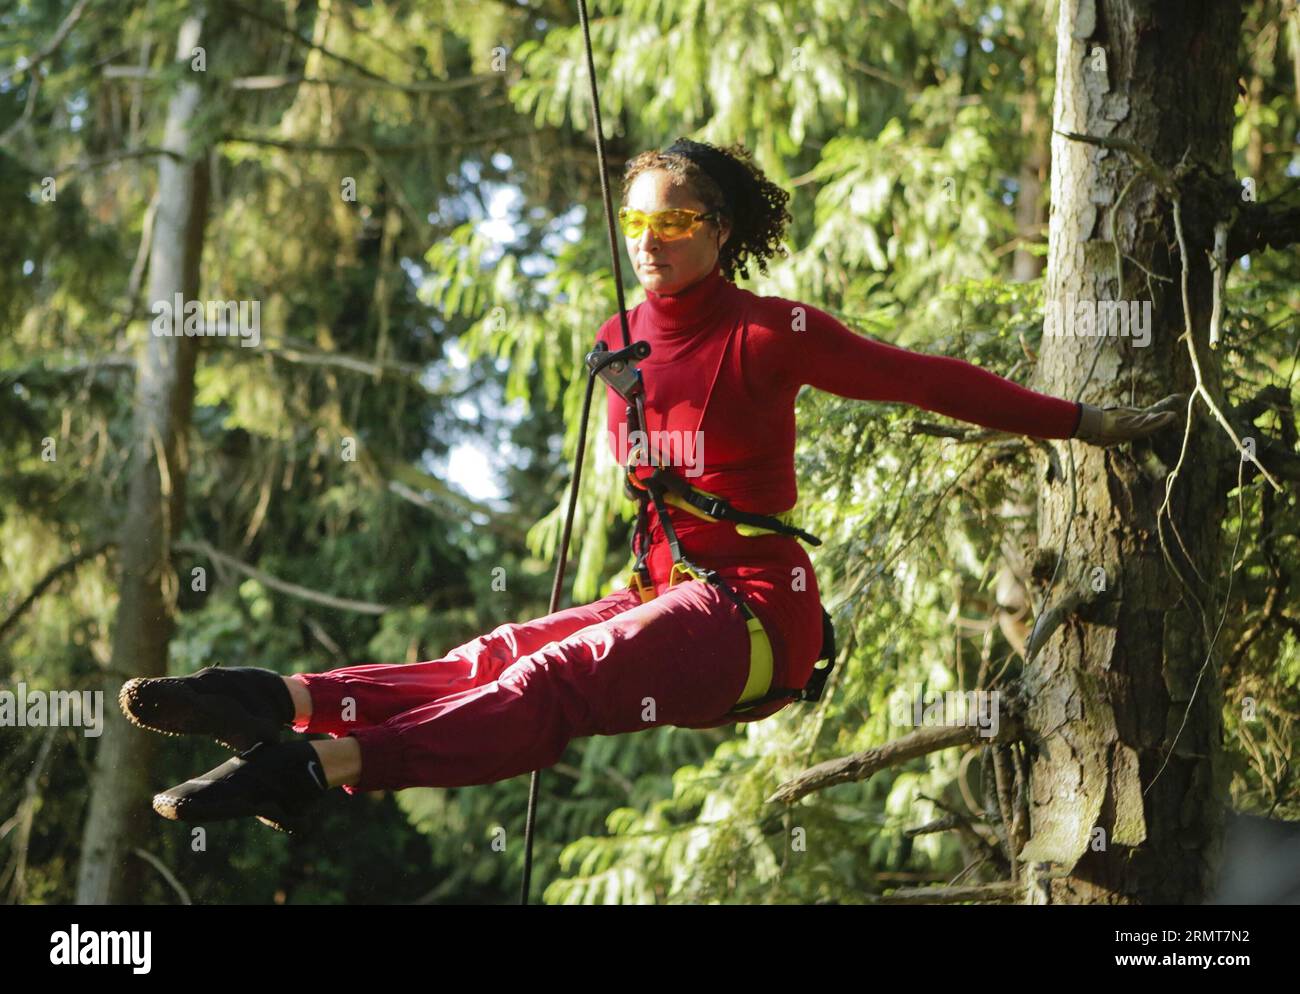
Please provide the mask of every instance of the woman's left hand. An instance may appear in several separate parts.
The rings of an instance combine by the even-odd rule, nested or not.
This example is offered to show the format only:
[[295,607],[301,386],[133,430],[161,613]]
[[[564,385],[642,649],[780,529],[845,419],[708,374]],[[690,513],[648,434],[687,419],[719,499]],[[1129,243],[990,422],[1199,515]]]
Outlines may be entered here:
[[1081,403],[1082,412],[1074,438],[1097,446],[1107,446],[1146,437],[1180,420],[1179,413],[1187,404],[1188,394],[1173,394],[1145,408],[1122,407],[1101,408]]

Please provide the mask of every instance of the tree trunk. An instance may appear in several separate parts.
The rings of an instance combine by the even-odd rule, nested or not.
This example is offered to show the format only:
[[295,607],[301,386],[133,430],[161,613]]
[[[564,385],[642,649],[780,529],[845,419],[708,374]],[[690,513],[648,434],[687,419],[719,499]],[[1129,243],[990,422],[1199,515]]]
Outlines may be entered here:
[[[1219,534],[1225,495],[1237,477],[1224,457],[1227,439],[1211,419],[1197,418],[1162,528],[1156,517],[1179,454],[1182,430],[1169,430],[1151,441],[1104,449],[1073,443],[1057,444],[1040,485],[1037,580],[1046,581],[1063,554],[1047,607],[1077,595],[1081,604],[1032,657],[1025,675],[1026,727],[1032,754],[1031,837],[1019,856],[1027,865],[1032,903],[1200,903],[1212,887],[1221,851],[1226,782],[1221,753],[1222,692],[1216,663],[1206,665],[1223,585],[1211,586],[1225,566]],[[1139,348],[1140,337],[1044,337],[1039,372],[1046,391],[1098,405],[1144,405],[1194,384],[1185,327],[1179,251],[1171,202],[1128,151],[1066,139],[1059,131],[1130,141],[1172,175],[1182,156],[1213,175],[1231,176],[1230,146],[1241,0],[1060,0],[1052,154],[1050,248],[1045,300],[1077,313],[1077,301],[1152,301],[1149,346]],[[1218,396],[1217,358],[1206,346],[1212,287],[1206,256],[1215,214],[1229,205],[1184,200],[1190,320],[1207,387]],[[1112,230],[1123,252],[1164,282],[1126,259],[1120,286]],[[1070,445],[1077,470],[1077,505],[1071,518]],[[1161,532],[1174,565],[1162,554]]]
[[[156,336],[151,331],[137,372],[128,503],[121,527],[119,601],[114,627],[111,668],[104,686],[106,699],[115,703],[122,683],[131,676],[166,675],[177,583],[170,561],[170,545],[182,525],[197,338]],[[155,737],[128,724],[116,705],[105,709],[106,729],[99,745],[78,873],[78,904],[129,903],[139,899],[142,862],[131,855],[152,822],[150,768]],[[197,299],[207,205],[207,149],[192,149],[190,130],[201,106],[201,86],[196,77],[181,84],[169,102],[163,146],[181,158],[159,157],[158,206],[149,264],[148,301],[172,301],[177,292],[187,301]],[[191,15],[180,27],[177,58],[188,63],[200,36],[201,18]]]

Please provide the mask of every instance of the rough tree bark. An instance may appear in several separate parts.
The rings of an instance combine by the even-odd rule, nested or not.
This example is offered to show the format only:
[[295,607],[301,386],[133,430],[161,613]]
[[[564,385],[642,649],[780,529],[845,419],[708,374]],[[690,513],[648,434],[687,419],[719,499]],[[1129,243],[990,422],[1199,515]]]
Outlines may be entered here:
[[[103,688],[113,705],[105,709],[106,728],[99,744],[79,867],[76,901],[82,904],[127,903],[138,900],[143,865],[129,855],[151,823],[149,774],[154,737],[129,725],[116,706],[117,691],[129,676],[160,676],[166,674],[177,583],[168,554],[182,521],[198,338],[150,336],[137,371],[129,494],[120,534],[119,602],[114,625],[111,667]],[[197,299],[208,195],[206,149],[192,147],[191,130],[202,103],[202,85],[193,77],[178,87],[169,103],[162,146],[178,156],[160,156],[158,208],[149,263],[148,300]],[[191,15],[180,28],[177,59],[188,64],[200,37],[201,18]]]
[[[1221,688],[1215,663],[1205,664],[1222,599],[1226,549],[1219,539],[1226,494],[1236,481],[1232,443],[1199,404],[1163,527],[1156,520],[1183,438],[1177,429],[1154,440],[1105,450],[1073,443],[1059,443],[1043,468],[1035,578],[1046,582],[1063,553],[1049,604],[1079,598],[1070,618],[1048,638],[1025,671],[1026,733],[1032,748],[1031,835],[1019,857],[1027,866],[1031,903],[1199,903],[1206,898],[1220,859],[1226,785],[1222,767]],[[1137,347],[1132,337],[1044,337],[1039,372],[1044,390],[1097,405],[1144,404],[1194,386],[1181,289],[1181,264],[1170,194],[1144,171],[1133,151],[1070,140],[1062,132],[1130,141],[1175,179],[1186,238],[1190,321],[1206,387],[1218,397],[1218,357],[1206,347],[1212,283],[1206,253],[1213,243],[1213,224],[1232,208],[1229,183],[1213,187],[1223,195],[1201,196],[1182,181],[1193,173],[1231,180],[1231,136],[1242,10],[1240,0],[1060,0],[1052,154],[1050,238],[1046,299],[1065,310],[1077,301],[1153,301],[1149,347]],[[1069,445],[1073,445],[1078,493],[1072,518]],[[1126,258],[1119,282],[1113,233]],[[1173,563],[1162,553],[1162,532]]]

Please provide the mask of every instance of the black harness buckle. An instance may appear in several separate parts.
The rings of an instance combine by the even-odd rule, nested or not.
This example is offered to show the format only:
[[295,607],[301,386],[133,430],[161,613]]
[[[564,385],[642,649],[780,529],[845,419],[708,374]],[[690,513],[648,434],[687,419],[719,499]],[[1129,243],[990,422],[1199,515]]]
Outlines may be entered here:
[[707,502],[707,508],[703,509],[706,514],[721,520],[726,513],[724,504],[715,499],[709,499]]

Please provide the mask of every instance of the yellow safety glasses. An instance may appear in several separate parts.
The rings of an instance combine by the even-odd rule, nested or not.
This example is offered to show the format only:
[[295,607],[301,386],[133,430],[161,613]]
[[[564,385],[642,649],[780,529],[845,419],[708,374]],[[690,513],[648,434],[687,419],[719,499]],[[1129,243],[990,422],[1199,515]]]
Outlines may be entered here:
[[702,213],[687,209],[672,209],[654,212],[647,214],[639,210],[622,206],[618,212],[618,220],[625,236],[632,238],[640,237],[647,225],[653,230],[656,236],[665,241],[672,241],[688,237],[706,220],[716,220],[716,212]]

